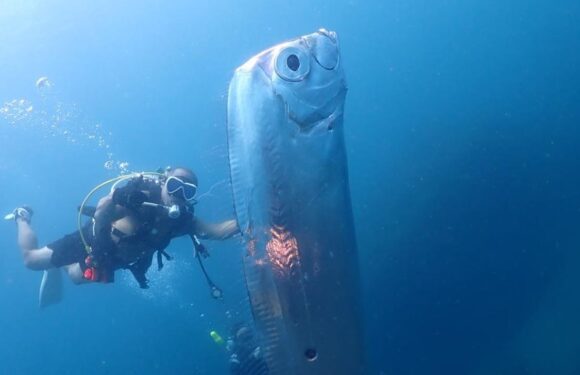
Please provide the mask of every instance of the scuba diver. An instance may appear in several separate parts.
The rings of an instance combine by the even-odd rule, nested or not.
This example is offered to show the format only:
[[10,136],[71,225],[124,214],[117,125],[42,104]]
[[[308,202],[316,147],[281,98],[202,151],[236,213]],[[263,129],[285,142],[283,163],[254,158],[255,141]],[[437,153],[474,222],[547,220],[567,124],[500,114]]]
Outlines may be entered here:
[[[39,249],[36,235],[31,226],[32,209],[25,206],[17,208],[4,218],[15,220],[18,230],[18,242],[25,265],[28,269],[45,271],[41,285],[40,307],[59,302],[61,298],[61,277],[59,269],[64,268],[72,281],[76,284],[95,282],[109,283],[114,281],[115,270],[129,269],[141,288],[149,288],[146,274],[156,254],[159,269],[163,268],[163,258],[172,259],[165,251],[173,238],[189,235],[193,242],[196,256],[215,298],[219,298],[221,292],[208,277],[200,257],[209,256],[199,239],[210,239],[223,240],[231,237],[239,231],[235,220],[228,220],[221,223],[207,223],[194,216],[195,196],[198,184],[197,176],[188,168],[168,168],[162,173],[146,173],[123,176],[110,181],[116,181],[109,194],[100,199],[96,207],[89,207],[84,205],[93,192],[108,182],[103,183],[91,191],[79,209],[79,230],[72,233]],[[87,224],[81,225],[81,214],[92,218]],[[120,182],[126,182],[122,187]]]
[[257,342],[254,332],[249,325],[242,323],[238,323],[232,327],[230,337],[228,338],[226,348],[230,354],[229,360],[230,374],[235,375],[266,375],[269,373],[267,365],[262,355],[261,349]]

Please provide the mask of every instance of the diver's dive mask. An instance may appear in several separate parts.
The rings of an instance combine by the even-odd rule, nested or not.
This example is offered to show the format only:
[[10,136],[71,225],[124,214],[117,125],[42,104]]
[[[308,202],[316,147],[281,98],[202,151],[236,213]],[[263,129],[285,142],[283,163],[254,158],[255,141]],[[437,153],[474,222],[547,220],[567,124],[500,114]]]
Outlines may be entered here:
[[[165,182],[165,186],[167,191],[170,195],[182,197],[185,201],[193,203],[197,189],[197,187],[195,184],[184,181],[178,177],[170,176]],[[181,191],[181,195],[178,195],[180,191]]]

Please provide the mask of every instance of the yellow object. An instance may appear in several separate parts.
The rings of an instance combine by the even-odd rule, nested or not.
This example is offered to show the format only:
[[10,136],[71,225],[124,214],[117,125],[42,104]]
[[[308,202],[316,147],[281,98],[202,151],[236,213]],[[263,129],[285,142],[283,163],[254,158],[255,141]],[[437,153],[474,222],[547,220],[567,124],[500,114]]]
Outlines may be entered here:
[[215,331],[211,331],[210,334],[211,337],[215,343],[220,345],[224,343],[224,341],[222,337]]

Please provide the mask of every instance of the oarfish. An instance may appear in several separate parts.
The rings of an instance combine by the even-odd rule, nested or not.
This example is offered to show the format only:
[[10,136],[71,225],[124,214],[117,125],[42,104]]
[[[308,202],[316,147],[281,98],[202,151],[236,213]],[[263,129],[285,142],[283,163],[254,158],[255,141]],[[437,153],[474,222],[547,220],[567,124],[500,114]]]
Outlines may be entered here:
[[261,353],[271,374],[313,374],[352,375],[364,373],[363,347],[357,251],[349,187],[343,125],[344,100],[347,90],[336,33],[324,30],[319,31],[275,46],[255,56],[236,70],[229,87],[227,123],[229,158],[235,212],[244,242],[244,274]]

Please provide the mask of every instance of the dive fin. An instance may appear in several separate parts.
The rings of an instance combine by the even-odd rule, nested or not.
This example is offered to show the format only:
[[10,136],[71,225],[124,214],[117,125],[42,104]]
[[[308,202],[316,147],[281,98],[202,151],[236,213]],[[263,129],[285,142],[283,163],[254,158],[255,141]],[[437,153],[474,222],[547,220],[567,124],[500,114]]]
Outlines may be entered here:
[[45,270],[43,273],[43,277],[40,285],[39,296],[39,307],[42,308],[55,304],[59,303],[62,299],[62,277],[61,272],[59,268],[52,268],[54,269]]

